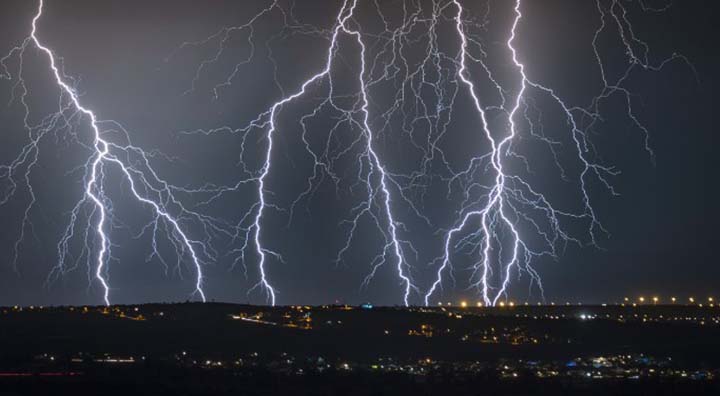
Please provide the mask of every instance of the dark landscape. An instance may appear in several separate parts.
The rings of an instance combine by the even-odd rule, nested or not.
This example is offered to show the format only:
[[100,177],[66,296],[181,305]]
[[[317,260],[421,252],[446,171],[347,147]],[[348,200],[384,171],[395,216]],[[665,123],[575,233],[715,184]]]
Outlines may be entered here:
[[653,305],[465,307],[408,308],[360,306],[272,307],[211,303],[187,303],[100,307],[9,307],[0,309],[0,395],[55,394],[204,394],[415,394],[554,394],[715,394],[720,391],[720,308],[715,306]]

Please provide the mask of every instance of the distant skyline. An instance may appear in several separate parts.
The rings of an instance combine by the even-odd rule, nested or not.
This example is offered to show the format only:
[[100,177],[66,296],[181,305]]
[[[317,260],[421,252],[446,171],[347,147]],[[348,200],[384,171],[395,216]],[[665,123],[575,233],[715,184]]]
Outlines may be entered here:
[[43,2],[11,0],[0,5],[0,102],[0,196],[0,305],[118,304],[191,300],[283,305],[370,302],[377,305],[498,302],[612,303],[640,298],[678,299],[720,297],[715,250],[718,243],[714,150],[716,138],[713,105],[720,59],[707,38],[715,36],[714,3],[623,2],[562,0],[473,3],[448,0],[380,3],[357,0],[298,3],[287,1],[218,2],[206,8],[189,1],[102,3],[85,0]]

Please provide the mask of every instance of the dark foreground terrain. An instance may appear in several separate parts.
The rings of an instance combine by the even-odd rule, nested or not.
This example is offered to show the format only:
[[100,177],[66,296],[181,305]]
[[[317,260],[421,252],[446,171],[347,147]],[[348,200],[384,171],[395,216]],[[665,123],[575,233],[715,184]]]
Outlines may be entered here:
[[0,396],[15,395],[341,395],[614,395],[720,394],[720,306],[520,306],[497,308],[385,308],[337,306],[273,308],[241,305],[188,303],[103,307],[0,307]]

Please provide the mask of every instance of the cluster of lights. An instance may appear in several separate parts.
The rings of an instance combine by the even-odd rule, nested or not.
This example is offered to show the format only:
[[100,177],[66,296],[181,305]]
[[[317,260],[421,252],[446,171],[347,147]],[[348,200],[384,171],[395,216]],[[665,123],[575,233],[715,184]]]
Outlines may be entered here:
[[[628,304],[639,305],[652,302],[653,305],[657,305],[662,303],[663,299],[658,296],[654,296],[650,298],[646,298],[645,296],[639,296],[635,299],[628,297],[624,297],[622,305]],[[706,301],[707,305],[711,307],[715,306],[715,301],[714,297],[710,296],[705,299],[690,296],[686,298],[687,305],[695,305],[702,306],[704,301]],[[682,300],[672,295],[669,299],[671,304],[677,304]]]
[[[624,297],[622,302],[614,304],[605,303],[597,304],[602,306],[615,305],[631,305],[635,306],[644,304],[661,305],[664,300],[658,296],[647,297],[643,296],[639,296],[633,300],[629,297]],[[698,299],[694,297],[687,297],[687,305],[697,305],[701,307],[705,305],[711,307],[715,307],[715,301],[714,297],[710,296],[704,299]],[[449,302],[438,302],[436,306],[457,306],[461,308],[468,308],[474,304],[466,300],[461,300],[457,303]],[[503,300],[496,303],[497,307],[513,307],[520,304],[510,300]],[[556,302],[553,301],[549,302],[538,302],[534,304],[540,306],[557,306]],[[679,303],[679,299],[673,296],[667,300],[673,305]],[[487,305],[482,301],[478,301],[473,305],[479,308]],[[567,306],[576,305],[570,302],[565,302],[563,305]],[[527,306],[534,305],[527,301],[521,304]],[[580,306],[584,304],[579,302],[575,304]]]

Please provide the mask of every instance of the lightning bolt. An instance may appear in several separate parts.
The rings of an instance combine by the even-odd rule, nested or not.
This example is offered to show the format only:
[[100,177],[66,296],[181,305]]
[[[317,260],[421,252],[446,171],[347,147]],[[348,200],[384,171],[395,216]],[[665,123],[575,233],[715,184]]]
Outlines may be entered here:
[[[588,224],[589,243],[597,247],[597,233],[607,234],[593,208],[588,187],[593,181],[598,182],[612,194],[617,195],[609,178],[620,173],[612,167],[603,165],[591,159],[592,146],[587,136],[596,122],[601,119],[600,103],[615,94],[621,94],[626,101],[627,116],[645,136],[645,150],[653,157],[649,142],[649,132],[632,110],[631,92],[622,85],[636,67],[657,72],[674,59],[690,64],[682,55],[675,54],[655,65],[648,60],[649,46],[635,36],[624,5],[615,0],[606,8],[601,0],[595,1],[601,17],[601,24],[595,32],[592,45],[604,87],[587,108],[569,106],[555,90],[530,79],[515,47],[518,26],[522,20],[521,0],[515,0],[514,17],[506,45],[518,74],[519,85],[510,109],[502,109],[507,121],[501,129],[507,132],[498,139],[489,126],[487,114],[490,108],[483,105],[468,68],[468,60],[480,63],[499,92],[508,91],[494,79],[482,58],[471,55],[463,17],[464,8],[459,1],[454,0],[456,29],[461,42],[460,67],[458,73],[471,98],[482,125],[482,130],[491,147],[490,154],[472,159],[470,167],[454,176],[453,179],[472,178],[488,160],[495,175],[493,185],[483,187],[489,192],[478,201],[470,199],[462,212],[458,223],[445,234],[443,255],[437,260],[441,263],[437,270],[435,280],[425,295],[425,304],[429,305],[431,296],[442,286],[444,273],[452,269],[451,256],[455,249],[470,246],[478,249],[480,258],[473,267],[474,287],[479,290],[485,304],[494,305],[508,293],[508,287],[514,270],[527,273],[543,295],[542,283],[538,273],[532,266],[534,259],[543,256],[557,257],[557,245],[569,243],[583,244],[581,240],[570,235],[562,225],[566,219],[583,220]],[[530,90],[546,95],[559,107],[567,122],[580,168],[578,182],[583,208],[580,212],[556,209],[547,197],[518,175],[509,173],[504,165],[512,158],[521,159],[527,166],[527,158],[513,151],[512,146],[520,132],[520,121],[525,119],[531,134],[549,145],[557,163],[557,153],[552,147],[558,143],[539,134],[527,113],[530,103],[528,96]],[[613,19],[630,64],[615,82],[609,83],[597,42],[600,35],[606,30],[608,17]],[[525,224],[524,231],[533,231],[543,239],[545,248],[532,249],[522,236],[521,221]],[[481,228],[452,243],[465,229],[472,229],[471,222],[477,218]],[[547,225],[544,229],[529,211],[541,213]],[[564,167],[556,163],[564,179],[566,175]],[[591,121],[584,127],[580,120],[581,116]],[[509,245],[511,253],[503,255],[503,247]],[[635,46],[641,47],[641,54],[637,53]],[[641,2],[641,7],[647,11],[646,5]],[[503,238],[503,230],[510,235]],[[477,185],[470,181],[471,189]],[[472,196],[469,188],[466,196]]]
[[[16,194],[18,186],[16,174],[21,174],[31,199],[24,212],[19,240],[15,243],[14,262],[16,264],[26,228],[31,227],[30,213],[36,201],[30,178],[31,173],[38,161],[41,140],[54,132],[69,131],[71,139],[92,152],[82,168],[84,172],[84,194],[71,211],[70,220],[58,245],[58,263],[51,273],[49,280],[77,268],[77,262],[69,264],[71,241],[78,236],[76,231],[82,228],[81,219],[86,218],[85,231],[79,236],[84,245],[77,261],[86,256],[89,270],[102,288],[104,304],[110,305],[109,264],[112,244],[108,230],[113,223],[112,201],[103,188],[108,178],[106,171],[110,166],[119,170],[135,200],[151,209],[153,216],[137,237],[149,231],[152,235],[152,252],[149,258],[155,257],[167,265],[158,248],[157,239],[163,231],[176,250],[179,268],[181,257],[185,256],[192,262],[196,275],[194,292],[205,302],[202,266],[205,259],[213,258],[214,250],[207,242],[211,233],[228,233],[219,221],[184,207],[177,197],[177,193],[189,193],[193,191],[171,185],[159,177],[150,164],[150,159],[159,153],[146,152],[130,143],[129,134],[122,125],[114,121],[100,120],[94,111],[82,104],[78,93],[73,86],[73,80],[61,71],[62,61],[38,38],[37,25],[43,15],[43,1],[41,0],[32,21],[32,28],[29,36],[2,58],[2,76],[8,79],[17,79],[13,92],[20,90],[19,100],[25,111],[24,119],[29,141],[14,160],[0,168],[0,176],[10,185],[3,193],[0,205],[5,204]],[[24,78],[25,53],[31,45],[47,58],[51,74],[60,93],[58,100],[59,110],[43,118],[39,124],[33,126],[29,120],[31,110],[26,101],[29,91]],[[182,223],[194,220],[207,230],[204,240],[191,239]],[[86,144],[74,127],[84,119],[92,132],[92,143]],[[13,75],[7,65],[11,59],[19,59],[19,70]],[[106,135],[120,135],[121,142],[109,140]],[[94,249],[91,234],[95,234],[96,245]]]
[[[278,100],[246,126],[236,129],[227,126],[206,130],[197,130],[191,132],[207,134],[226,132],[247,134],[250,130],[266,128],[265,138],[267,142],[264,161],[259,171],[242,181],[254,181],[257,185],[258,202],[241,219],[254,218],[250,225],[237,225],[246,234],[245,241],[239,249],[241,262],[245,260],[245,251],[253,244],[254,254],[258,257],[259,281],[249,292],[257,288],[264,290],[270,303],[276,304],[276,292],[267,273],[267,256],[282,260],[282,255],[265,247],[262,238],[263,216],[268,209],[285,210],[276,205],[269,203],[265,180],[271,172],[274,136],[278,131],[276,120],[283,107],[306,95],[310,88],[324,82],[328,84],[328,96],[309,113],[301,117],[302,135],[306,150],[314,159],[314,173],[309,177],[307,188],[292,203],[288,210],[291,221],[295,206],[314,191],[313,181],[319,178],[318,169],[322,169],[338,183],[339,178],[332,170],[334,162],[364,141],[364,147],[358,156],[359,168],[358,179],[366,188],[367,198],[352,208],[352,217],[344,222],[350,225],[345,245],[338,251],[337,262],[341,261],[345,253],[350,247],[362,217],[369,217],[386,241],[378,255],[372,260],[371,269],[363,284],[369,283],[379,268],[390,260],[394,263],[397,275],[402,285],[403,304],[408,305],[411,292],[419,289],[414,285],[409,272],[409,264],[405,257],[405,246],[413,250],[411,243],[398,237],[398,227],[402,225],[394,216],[392,187],[399,187],[398,183],[386,169],[378,153],[373,146],[376,140],[370,122],[368,86],[373,82],[367,81],[366,45],[360,32],[349,27],[357,5],[357,0],[344,1],[336,17],[336,23],[331,32],[324,67],[302,83],[300,89]],[[336,102],[331,74],[339,46],[340,35],[353,37],[360,50],[360,70],[358,74],[359,93],[356,105],[348,110]],[[308,140],[306,122],[321,111],[325,106],[341,114],[338,124],[347,123],[360,129],[361,134],[339,153],[331,154],[329,148],[319,154],[312,149]],[[251,31],[253,22],[274,8],[282,10],[276,2],[251,18],[248,23],[235,27],[224,29],[207,40],[191,43],[183,43],[182,47],[205,43],[213,37],[223,36],[222,42],[228,39],[226,32],[247,29]],[[222,51],[222,47],[213,57],[202,62],[195,75],[191,89],[196,89],[195,84],[201,72],[207,65],[217,61]],[[218,87],[230,85],[232,80],[238,73],[239,67],[248,62],[249,58],[236,66],[228,79],[213,88],[216,99]],[[290,14],[282,11],[285,20],[295,20]],[[237,191],[233,185],[222,192]],[[403,201],[412,204],[400,191]],[[244,140],[241,153],[246,151]],[[243,162],[243,170],[249,169]]]

